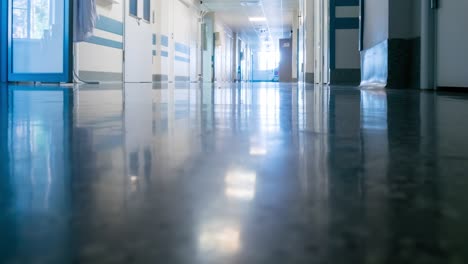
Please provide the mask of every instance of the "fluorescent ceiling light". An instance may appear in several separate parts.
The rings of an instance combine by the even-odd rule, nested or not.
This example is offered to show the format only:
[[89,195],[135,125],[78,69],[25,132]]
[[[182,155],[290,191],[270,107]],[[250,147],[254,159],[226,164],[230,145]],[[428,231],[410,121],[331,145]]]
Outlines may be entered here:
[[265,17],[249,17],[249,21],[252,22],[263,22],[267,20]]
[[259,0],[244,0],[240,1],[240,3],[242,6],[259,6],[261,5],[261,1]]

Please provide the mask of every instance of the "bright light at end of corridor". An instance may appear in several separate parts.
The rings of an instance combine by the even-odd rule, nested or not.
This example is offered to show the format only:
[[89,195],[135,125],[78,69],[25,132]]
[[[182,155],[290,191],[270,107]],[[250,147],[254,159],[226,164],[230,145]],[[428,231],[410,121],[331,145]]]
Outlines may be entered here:
[[264,17],[249,17],[249,21],[252,22],[265,22],[267,19]]
[[264,156],[268,154],[266,153],[268,153],[266,149],[262,147],[251,147],[250,150],[249,154],[252,156]]
[[199,237],[199,246],[200,250],[204,251],[220,253],[225,254],[230,254],[234,253],[239,250],[240,246],[240,232],[238,228],[234,228],[226,227],[220,229],[211,227],[205,227],[202,231]]

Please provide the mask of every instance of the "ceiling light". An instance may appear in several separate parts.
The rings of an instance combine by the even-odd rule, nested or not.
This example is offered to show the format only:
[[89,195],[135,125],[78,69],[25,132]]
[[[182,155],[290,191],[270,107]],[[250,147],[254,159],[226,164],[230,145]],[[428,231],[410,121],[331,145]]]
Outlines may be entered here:
[[267,20],[265,17],[249,17],[249,21],[252,22],[263,22]]
[[241,0],[240,3],[240,5],[245,6],[259,6],[261,5],[261,1],[259,0]]

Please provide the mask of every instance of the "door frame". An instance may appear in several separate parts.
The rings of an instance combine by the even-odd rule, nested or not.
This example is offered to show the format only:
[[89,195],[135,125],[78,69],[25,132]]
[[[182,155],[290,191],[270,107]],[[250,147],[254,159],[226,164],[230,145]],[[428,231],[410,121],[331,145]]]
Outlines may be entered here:
[[330,24],[330,0],[319,0],[313,2],[315,3],[314,10],[314,40],[315,52],[314,60],[315,58],[314,67],[314,78],[316,84],[328,84],[330,80],[330,39],[331,35]]
[[421,40],[420,79],[420,88],[424,90],[437,90],[437,71],[438,67],[437,62],[437,11],[439,7],[438,0],[432,0],[430,1],[422,1],[421,4]]
[[8,80],[8,40],[7,42],[8,34],[8,1],[1,1],[0,4],[0,42],[1,40],[0,47],[0,82],[7,82]]
[[72,59],[73,43],[72,39],[73,25],[72,21],[73,17],[73,5],[71,4],[71,0],[64,0],[64,19],[63,60],[63,73],[14,73],[12,65],[13,54],[12,39],[12,15],[10,11],[13,0],[8,0],[7,6],[2,6],[2,12],[6,11],[8,15],[6,23],[7,29],[7,67],[8,81],[41,82],[50,82],[55,83],[66,82],[68,83],[72,81],[73,60]]

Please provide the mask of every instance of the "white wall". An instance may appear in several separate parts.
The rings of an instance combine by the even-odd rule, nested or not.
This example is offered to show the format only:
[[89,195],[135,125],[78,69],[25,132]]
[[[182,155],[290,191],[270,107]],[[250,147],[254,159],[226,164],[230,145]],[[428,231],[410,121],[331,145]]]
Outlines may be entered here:
[[[111,47],[104,45],[105,41],[123,45],[123,35],[113,33],[108,31],[108,27],[103,29],[95,29],[94,36],[98,38],[93,38],[86,42],[83,42],[76,45],[76,70],[85,77],[100,77],[107,81],[111,81],[111,79],[117,78],[113,81],[118,81],[122,79],[123,59],[123,55],[122,48]],[[121,24],[123,33],[123,5],[119,4],[109,5],[102,5],[100,1],[98,1],[97,10],[98,14],[105,19],[111,21],[115,24]],[[109,73],[113,76],[110,80],[107,74],[105,75],[101,73]],[[100,78],[92,78],[96,80]]]
[[298,40],[299,20],[299,12],[295,11],[293,16],[292,35],[291,37],[292,41],[292,76],[291,76],[293,80],[297,80],[298,78],[298,69],[297,65],[298,61],[298,46],[299,40]]
[[[190,71],[191,60],[198,59],[198,55],[189,54],[195,50],[190,47],[200,47],[199,42],[198,29],[199,25],[198,20],[198,11],[196,10],[194,2],[187,0],[185,4],[178,0],[153,0],[155,8],[155,16],[154,34],[156,34],[156,43],[155,47],[156,54],[153,58],[153,75],[161,77],[163,80],[176,81],[185,80],[187,81],[194,77]],[[168,46],[163,39],[168,39]]]
[[[199,12],[197,8],[198,1],[192,0],[151,0],[153,32],[156,38],[156,44],[150,43],[142,43],[142,45],[152,45],[153,54],[153,80],[172,81],[184,80],[185,81],[196,81],[203,68],[206,73],[211,75],[209,65],[213,51],[201,52],[201,35],[199,16]],[[120,33],[112,32],[112,28],[95,30],[95,35],[91,40],[76,45],[77,55],[76,69],[88,80],[111,81],[122,81],[123,65],[123,45],[124,41],[123,31],[125,11],[123,9],[127,0],[121,0],[120,4],[107,5],[98,0],[97,10],[100,16],[105,17],[106,21],[111,21],[114,27],[118,25],[121,29]],[[212,22],[209,27],[209,34],[220,32],[220,41],[216,49],[216,76],[218,81],[234,81],[236,71],[233,61],[236,57],[234,46],[236,40],[232,31],[219,19],[212,14]],[[250,50],[245,45],[244,78],[250,75]],[[204,56],[205,65],[201,66],[202,56]],[[208,47],[212,42],[208,37]],[[203,78],[207,81],[211,81],[211,78]]]
[[[153,35],[156,34],[156,45],[149,43],[141,45],[152,45],[155,52],[153,59],[153,75],[156,75],[165,80],[173,81],[178,80],[189,80],[191,74],[190,69],[190,60],[196,59],[195,64],[199,59],[199,54],[191,55],[191,51],[196,51],[199,46],[198,17],[198,12],[194,3],[189,0],[184,1],[189,4],[187,5],[178,0],[152,0],[152,15],[154,11]],[[124,36],[120,34],[116,34],[105,29],[95,29],[95,36],[88,41],[76,45],[77,49],[77,69],[84,77],[93,76],[92,80],[110,81],[109,73],[117,81],[122,81],[123,57],[123,48]],[[125,0],[121,0],[123,3],[113,5],[103,4],[98,0],[97,10],[99,15],[112,22],[114,27],[120,22],[123,31],[124,11],[123,9]],[[120,43],[123,46],[120,48],[105,46],[110,41],[114,46]],[[162,45],[162,39],[167,38],[168,45]],[[199,71],[199,67],[195,67],[194,71]],[[197,72],[191,75],[197,76]]]
[[226,82],[235,80],[233,75],[232,77],[232,61],[235,57],[232,48],[234,44],[233,31],[227,26],[215,14],[214,19],[215,22],[214,27],[214,32],[219,35],[219,39],[216,43],[215,48],[215,81]]

